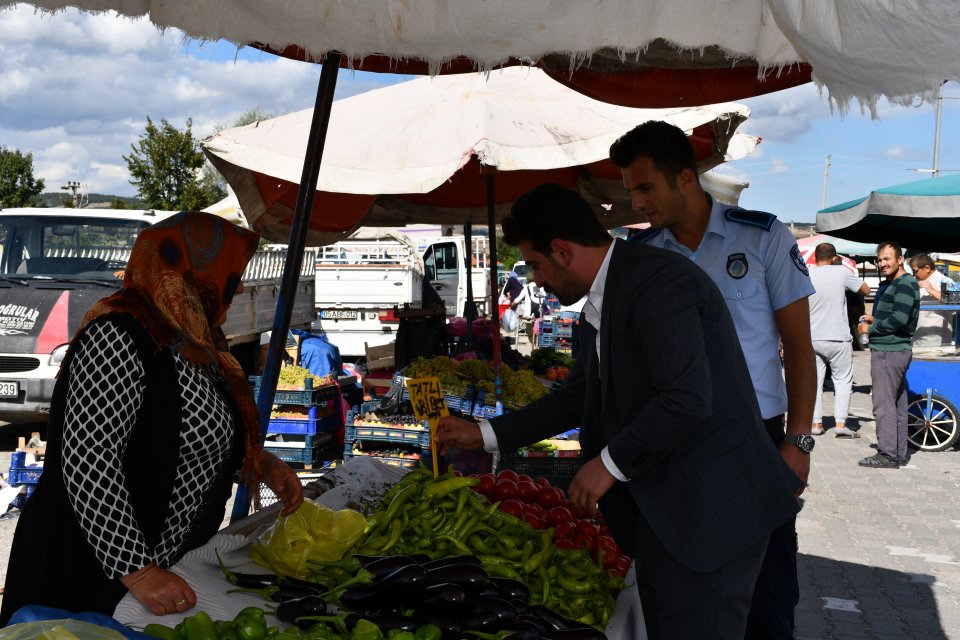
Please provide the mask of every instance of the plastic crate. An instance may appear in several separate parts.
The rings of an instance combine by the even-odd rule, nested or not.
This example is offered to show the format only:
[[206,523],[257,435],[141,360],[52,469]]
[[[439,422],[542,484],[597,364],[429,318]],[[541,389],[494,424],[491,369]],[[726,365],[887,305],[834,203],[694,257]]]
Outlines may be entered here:
[[269,421],[268,433],[274,434],[305,435],[313,435],[335,430],[343,425],[342,419],[340,413],[313,419],[302,420],[279,418],[271,418]]
[[[356,452],[352,451],[352,442],[345,447],[343,456],[345,462],[353,458],[362,456],[374,458],[388,465],[406,469],[416,469],[420,464],[420,460],[392,456],[372,455],[366,452]],[[424,450],[421,455],[424,462],[429,468],[431,465],[431,455],[429,450]]]
[[542,333],[537,336],[537,348],[553,348],[555,345],[555,339],[552,333]]
[[[339,386],[334,383],[317,388],[308,388],[304,390],[275,390],[273,405],[281,405],[312,406],[331,401],[337,400],[340,396]],[[255,397],[259,397],[259,390],[262,376],[251,376],[248,380],[253,384]],[[312,379],[307,379],[304,383],[312,385]]]
[[286,462],[308,465],[314,465],[321,461],[325,446],[330,444],[333,440],[333,434],[329,432],[315,436],[305,435],[303,441],[268,441],[264,443],[264,449]]
[[346,427],[345,442],[351,444],[355,441],[379,441],[401,443],[419,446],[423,448],[430,448],[430,432],[426,430],[421,431],[390,427],[382,426],[363,425]]
[[554,326],[554,336],[557,338],[570,338],[573,336],[574,324],[569,321],[562,321]]
[[530,457],[514,452],[501,454],[499,463],[497,467],[498,472],[503,469],[511,469],[520,474],[525,474],[535,478],[539,476],[545,477],[551,484],[566,491],[576,474],[582,466],[584,461],[582,456],[570,457]]
[[11,461],[7,480],[10,485],[21,485],[25,484],[30,485],[36,484],[43,470],[43,465],[27,465],[26,451],[16,450],[11,455]]

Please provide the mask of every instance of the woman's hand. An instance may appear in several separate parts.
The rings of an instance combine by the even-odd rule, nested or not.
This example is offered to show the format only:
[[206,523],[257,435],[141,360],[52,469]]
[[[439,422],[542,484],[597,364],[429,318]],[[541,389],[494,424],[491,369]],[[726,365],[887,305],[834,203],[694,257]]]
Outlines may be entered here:
[[263,450],[261,459],[262,465],[262,480],[284,504],[283,515],[288,515],[297,510],[303,501],[303,490],[299,479],[294,471],[284,462],[271,453]]
[[196,594],[186,581],[178,575],[152,563],[119,579],[136,599],[156,615],[162,615],[185,611],[195,606],[196,602]]

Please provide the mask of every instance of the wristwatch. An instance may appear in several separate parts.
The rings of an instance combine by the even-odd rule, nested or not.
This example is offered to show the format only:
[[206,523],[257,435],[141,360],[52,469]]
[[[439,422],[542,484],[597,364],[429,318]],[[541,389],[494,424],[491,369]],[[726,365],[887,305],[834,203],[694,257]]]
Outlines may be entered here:
[[812,436],[807,434],[797,435],[786,434],[784,441],[796,445],[804,454],[810,454],[814,448],[815,444],[815,440]]

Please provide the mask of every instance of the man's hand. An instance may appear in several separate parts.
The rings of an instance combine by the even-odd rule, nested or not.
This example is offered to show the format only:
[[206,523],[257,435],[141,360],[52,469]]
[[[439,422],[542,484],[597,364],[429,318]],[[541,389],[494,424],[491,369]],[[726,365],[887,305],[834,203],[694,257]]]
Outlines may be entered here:
[[196,602],[196,594],[186,581],[175,573],[162,569],[154,564],[150,564],[126,576],[120,576],[120,580],[139,602],[156,615],[162,615],[183,612],[195,606]]
[[599,455],[585,463],[575,476],[567,492],[569,498],[576,508],[582,512],[595,518],[598,514],[598,500],[606,494],[617,481],[615,477],[608,471]]
[[263,451],[261,456],[262,470],[262,480],[284,504],[282,515],[289,515],[296,511],[303,502],[303,489],[299,479],[291,467],[271,453]]
[[439,451],[440,455],[447,455],[449,447],[453,446],[463,449],[475,449],[483,446],[483,438],[477,423],[453,416],[447,416],[440,419],[436,430],[435,443],[440,446]]
[[795,445],[791,443],[784,443],[780,445],[779,450],[785,462],[790,468],[801,480],[803,484],[795,494],[798,498],[803,493],[807,485],[810,468],[810,454],[804,453]]

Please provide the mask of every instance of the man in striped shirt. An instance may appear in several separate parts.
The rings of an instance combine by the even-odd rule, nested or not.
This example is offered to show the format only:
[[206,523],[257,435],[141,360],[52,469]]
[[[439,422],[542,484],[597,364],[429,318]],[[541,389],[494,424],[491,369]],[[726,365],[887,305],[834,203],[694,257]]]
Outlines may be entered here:
[[862,467],[896,469],[907,461],[907,401],[906,372],[912,359],[912,340],[918,320],[920,295],[917,280],[905,271],[902,249],[897,242],[881,242],[877,249],[877,267],[886,280],[878,289],[872,315],[865,315],[859,327],[859,333],[868,333],[871,352],[871,368],[873,407],[878,442],[877,453],[858,461]]

